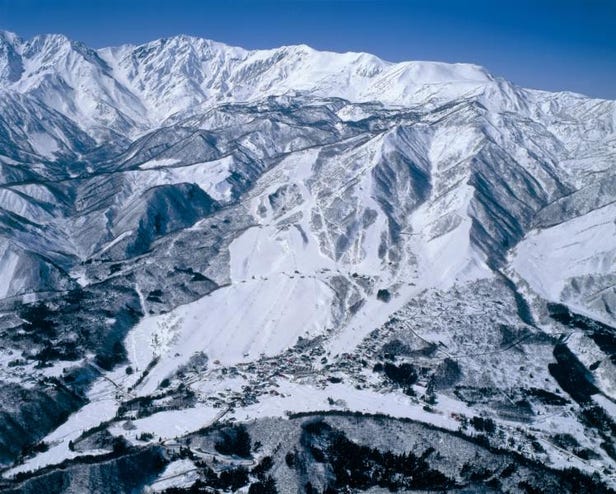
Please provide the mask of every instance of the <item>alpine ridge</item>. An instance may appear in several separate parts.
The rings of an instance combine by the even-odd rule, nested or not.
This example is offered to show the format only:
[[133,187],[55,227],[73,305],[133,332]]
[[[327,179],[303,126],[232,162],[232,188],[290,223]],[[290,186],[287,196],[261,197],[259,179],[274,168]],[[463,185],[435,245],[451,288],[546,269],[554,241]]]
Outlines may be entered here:
[[1,488],[7,492],[250,492],[369,492],[436,489],[464,492],[600,492],[616,487],[616,103],[567,92],[555,93],[521,88],[475,65],[428,62],[389,63],[369,54],[320,52],[304,45],[253,51],[187,36],[96,50],[57,34],[26,39],[0,31],[0,438]]

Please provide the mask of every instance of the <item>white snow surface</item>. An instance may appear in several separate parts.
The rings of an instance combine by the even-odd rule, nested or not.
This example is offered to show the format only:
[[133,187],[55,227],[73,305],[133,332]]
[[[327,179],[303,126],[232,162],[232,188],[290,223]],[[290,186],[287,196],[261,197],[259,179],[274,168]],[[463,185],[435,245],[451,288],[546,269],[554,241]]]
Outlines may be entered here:
[[146,492],[162,492],[172,487],[179,488],[183,487],[190,488],[193,483],[199,478],[196,466],[191,460],[185,459],[177,460],[170,463],[152,484]]
[[613,273],[616,267],[616,205],[613,203],[550,228],[531,232],[516,248],[512,256],[512,266],[532,287],[535,291],[549,300],[559,301],[566,282],[572,278],[585,275]]
[[158,439],[166,440],[176,438],[210,425],[221,411],[211,408],[201,406],[196,408],[188,408],[180,410],[167,411],[159,412],[144,418],[134,420],[130,422],[131,426],[128,430],[120,422],[109,428],[114,435],[122,435],[131,441],[143,433],[149,433],[154,435]]
[[154,357],[164,357],[153,369],[144,381],[140,393],[147,394],[155,390],[163,379],[187,361],[196,352],[203,352],[211,359],[226,365],[252,360],[262,355],[274,356],[294,344],[299,336],[310,337],[320,334],[330,323],[329,308],[333,294],[329,287],[314,277],[292,277],[280,270],[285,268],[292,269],[293,265],[286,265],[296,254],[302,258],[311,258],[301,255],[299,234],[292,228],[280,243],[255,228],[248,230],[231,245],[231,283],[192,303],[179,307],[164,315],[144,318],[130,333],[126,342],[131,363],[136,369],[143,370]]

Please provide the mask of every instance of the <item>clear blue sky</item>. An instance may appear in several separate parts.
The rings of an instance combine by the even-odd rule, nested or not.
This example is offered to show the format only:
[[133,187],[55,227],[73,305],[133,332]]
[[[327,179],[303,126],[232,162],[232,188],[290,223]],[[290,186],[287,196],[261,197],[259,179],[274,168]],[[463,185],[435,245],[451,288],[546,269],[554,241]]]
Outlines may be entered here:
[[249,48],[269,48],[287,44],[306,43],[318,49],[371,52],[387,60],[432,60],[479,63],[493,72],[523,86],[551,90],[572,90],[593,96],[616,99],[616,0],[447,0],[418,1],[410,0],[217,0],[0,0],[0,29],[13,31],[25,38],[41,33],[60,32],[94,47],[142,42],[178,34],[195,35]]

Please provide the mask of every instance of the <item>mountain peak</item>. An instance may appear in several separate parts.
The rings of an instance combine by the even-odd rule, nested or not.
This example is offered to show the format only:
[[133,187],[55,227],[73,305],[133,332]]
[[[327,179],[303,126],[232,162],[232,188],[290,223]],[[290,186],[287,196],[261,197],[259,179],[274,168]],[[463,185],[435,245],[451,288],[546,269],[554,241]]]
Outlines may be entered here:
[[12,45],[16,45],[21,43],[22,41],[20,37],[15,33],[8,31],[4,30],[0,30],[0,40],[10,44]]
[[[18,48],[0,51],[0,78],[6,82],[7,89],[44,95],[45,102],[61,113],[78,120],[88,130],[101,125],[125,132],[128,126],[138,132],[169,119],[191,114],[196,109],[212,108],[222,103],[250,101],[287,94],[302,94],[341,98],[355,103],[378,102],[386,106],[420,106],[433,107],[462,97],[483,95],[486,104],[500,108],[520,107],[519,94],[505,81],[497,81],[485,68],[473,64],[418,61],[392,63],[367,53],[319,51],[303,43],[264,50],[248,50],[207,39],[182,34],[145,43],[93,50],[60,34],[41,35],[22,43],[16,35],[6,32],[2,36]],[[69,99],[66,95],[67,85],[73,93]],[[28,58],[32,63],[25,64],[21,58]]]

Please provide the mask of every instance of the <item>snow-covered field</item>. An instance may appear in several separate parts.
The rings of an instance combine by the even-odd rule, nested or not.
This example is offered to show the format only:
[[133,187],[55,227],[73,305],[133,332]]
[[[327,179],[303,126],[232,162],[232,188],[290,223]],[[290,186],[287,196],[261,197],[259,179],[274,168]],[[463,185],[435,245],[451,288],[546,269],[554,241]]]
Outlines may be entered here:
[[616,204],[610,204],[564,223],[542,230],[530,232],[526,239],[515,249],[512,266],[521,276],[529,282],[532,288],[549,300],[559,300],[563,289],[568,280],[586,275],[599,275],[613,273],[616,265]]

